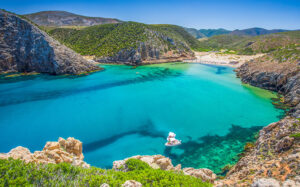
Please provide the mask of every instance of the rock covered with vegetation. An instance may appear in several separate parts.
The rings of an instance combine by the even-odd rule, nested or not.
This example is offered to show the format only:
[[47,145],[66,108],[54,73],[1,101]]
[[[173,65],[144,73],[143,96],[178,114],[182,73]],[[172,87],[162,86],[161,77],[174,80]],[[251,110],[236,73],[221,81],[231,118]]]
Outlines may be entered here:
[[279,183],[293,183],[295,187],[299,182],[300,170],[300,119],[296,119],[291,117],[287,117],[277,122],[269,125],[265,127],[260,131],[258,141],[254,144],[248,145],[247,148],[242,157],[234,167],[230,169],[224,180],[217,182],[218,186],[231,186],[235,185],[240,186],[249,186],[254,182],[254,186],[266,180],[256,181],[260,179],[271,178]]
[[87,168],[90,167],[89,164],[85,163],[83,160],[84,157],[82,153],[82,142],[73,138],[69,138],[66,140],[62,138],[59,138],[58,142],[47,142],[42,151],[36,151],[32,153],[26,148],[20,146],[13,149],[8,153],[6,154],[0,154],[0,159],[8,159],[10,158],[23,160],[26,163],[39,163],[46,164],[51,163],[55,164],[64,162],[69,163],[75,166],[79,166]]
[[151,156],[145,155],[147,156],[143,156],[137,155],[139,156],[134,156],[123,160],[115,161],[113,163],[113,169],[117,171],[129,171],[132,166],[127,164],[129,160],[131,164],[136,159],[144,162],[152,168],[155,169],[159,169],[169,171],[173,171],[182,172],[186,175],[189,175],[200,179],[207,182],[214,183],[214,182],[217,177],[211,170],[204,168],[199,169],[189,168],[183,168],[181,171],[181,166],[179,163],[178,165],[174,167],[171,160],[168,158],[161,155],[155,155]]
[[100,70],[101,68],[89,62],[79,55],[50,37],[44,32],[29,22],[16,15],[0,10],[0,72],[34,72],[54,74],[78,74],[86,72]]
[[58,28],[48,31],[53,37],[82,55],[95,56],[94,60],[104,63],[122,63],[135,65],[143,63],[166,62],[194,58],[193,49],[197,48],[198,41],[188,33],[181,27],[173,25],[150,25],[133,22],[123,22],[125,23],[98,25],[81,29],[69,28]]

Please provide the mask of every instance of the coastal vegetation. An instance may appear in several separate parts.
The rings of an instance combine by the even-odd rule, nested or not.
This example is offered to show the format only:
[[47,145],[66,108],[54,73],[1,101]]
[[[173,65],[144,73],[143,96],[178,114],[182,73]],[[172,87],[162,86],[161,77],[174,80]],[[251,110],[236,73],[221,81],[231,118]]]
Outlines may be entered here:
[[153,169],[145,163],[136,159],[129,159],[126,163],[129,167],[129,171],[125,172],[112,170],[107,170],[94,167],[88,168],[75,167],[68,163],[52,164],[44,164],[26,163],[20,160],[7,159],[0,159],[0,186],[26,186],[30,185],[39,186],[99,186],[104,183],[108,184],[111,186],[120,186],[127,180],[136,180],[144,185],[161,186],[201,186],[199,187],[213,186],[209,183],[206,183],[195,177],[184,175],[182,172],[166,171],[158,169]]
[[196,49],[198,46],[198,41],[189,34],[181,27],[173,25],[150,25],[134,22],[123,22],[125,23],[109,24],[93,26],[81,29],[71,28],[57,28],[48,30],[48,33],[62,43],[83,55],[94,55],[98,57],[107,56],[112,56],[124,49],[135,49],[142,43],[150,43],[154,46],[160,48],[160,45],[164,45],[168,46],[166,50],[185,51],[191,49]]

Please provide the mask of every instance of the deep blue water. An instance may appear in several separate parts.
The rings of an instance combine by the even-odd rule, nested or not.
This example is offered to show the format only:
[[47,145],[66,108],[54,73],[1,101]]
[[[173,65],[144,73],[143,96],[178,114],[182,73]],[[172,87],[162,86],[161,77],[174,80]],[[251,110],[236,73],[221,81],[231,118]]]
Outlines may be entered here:
[[[253,140],[253,135],[264,126],[277,120],[282,112],[272,106],[270,98],[275,97],[273,93],[241,84],[240,80],[236,78],[232,68],[194,64],[170,63],[137,67],[105,65],[105,70],[91,75],[77,78],[63,77],[56,77],[44,75],[23,78],[16,80],[0,80],[0,152],[6,152],[19,145],[27,147],[32,151],[41,150],[47,141],[56,141],[60,137],[75,137],[83,142],[85,161],[92,165],[107,168],[111,167],[113,161],[136,155],[155,154],[161,154],[171,157],[174,164],[180,163],[184,166],[205,167],[220,173],[221,167],[229,163],[234,163],[237,159],[237,155],[243,148],[245,142]],[[174,131],[183,142],[181,146],[166,149],[164,145],[168,131]]]

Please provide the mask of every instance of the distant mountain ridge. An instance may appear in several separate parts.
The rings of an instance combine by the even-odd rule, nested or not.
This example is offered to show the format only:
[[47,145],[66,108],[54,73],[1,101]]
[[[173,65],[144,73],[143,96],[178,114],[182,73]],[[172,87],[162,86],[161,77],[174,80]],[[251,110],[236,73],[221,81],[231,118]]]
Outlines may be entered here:
[[233,31],[230,31],[225,29],[219,28],[221,29],[202,29],[198,30],[193,28],[185,28],[187,32],[188,32],[196,38],[198,39],[200,38],[211,37],[213,36],[227,34],[237,36],[257,36],[267,34],[271,34],[281,32],[285,32],[289,30],[280,29],[276,29],[268,30],[263,28],[259,28],[255,27],[255,28],[242,29],[242,30],[237,29]]
[[185,28],[185,30],[191,34],[193,36],[198,39],[200,38],[204,38],[213,36],[217,35],[226,34],[230,33],[231,31],[225,29],[219,28],[221,29],[202,29],[198,30],[193,28]]
[[280,32],[285,32],[289,30],[279,29],[275,29],[269,30],[262,28],[250,28],[248,29],[238,30],[238,29],[231,32],[229,34],[233,35],[242,36],[257,36],[267,34],[277,33]]
[[92,17],[90,17],[79,15],[64,11],[43,11],[35,13],[22,15],[36,24],[42,26],[52,26],[56,27],[61,26],[90,26],[103,24],[110,23],[118,23],[123,22],[117,19],[112,18]]

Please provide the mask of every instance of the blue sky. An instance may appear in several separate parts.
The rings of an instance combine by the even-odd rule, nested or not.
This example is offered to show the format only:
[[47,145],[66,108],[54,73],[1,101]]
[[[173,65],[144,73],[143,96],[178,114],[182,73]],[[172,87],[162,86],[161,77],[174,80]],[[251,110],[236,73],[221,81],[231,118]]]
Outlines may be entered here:
[[47,10],[63,10],[87,16],[95,16],[116,18],[127,21],[134,21],[146,23],[164,23],[173,24],[200,29],[201,28],[223,28],[232,30],[235,29],[243,29],[253,27],[261,27],[269,29],[279,28],[284,29],[300,29],[300,0],[205,0],[140,0],[92,0],[88,1],[78,0],[67,0],[63,1],[55,0],[0,0],[0,7],[18,14],[24,14]]

